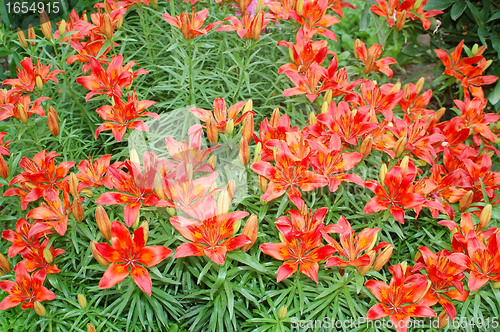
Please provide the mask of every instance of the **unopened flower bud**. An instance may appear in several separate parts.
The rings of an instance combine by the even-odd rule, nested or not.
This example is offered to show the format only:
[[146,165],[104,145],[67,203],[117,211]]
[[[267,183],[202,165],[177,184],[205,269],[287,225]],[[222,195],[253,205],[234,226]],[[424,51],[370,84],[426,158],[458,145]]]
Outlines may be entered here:
[[69,182],[69,191],[71,195],[75,198],[79,196],[78,193],[77,189],[78,187],[78,180],[76,175],[72,172],[69,177],[68,184]]
[[405,156],[402,160],[400,164],[401,169],[405,170],[403,171],[408,171],[409,161],[409,157],[407,156]]
[[207,138],[208,139],[210,143],[214,144],[218,142],[218,130],[214,120],[213,119],[209,117],[206,122]]
[[217,215],[222,215],[228,212],[231,205],[232,200],[230,191],[226,188],[223,188],[225,189],[221,190],[218,196],[216,211],[217,211]]
[[55,109],[51,106],[50,105],[47,114],[47,121],[49,129],[54,136],[58,136],[59,134],[59,119]]
[[97,250],[95,244],[97,244],[93,241],[91,241],[90,244],[91,252],[93,256],[99,263],[101,265],[105,267],[109,266],[109,262],[101,256]]
[[367,74],[374,70],[375,59],[375,53],[374,55],[373,53],[368,55],[365,65],[364,73]]
[[10,263],[9,263],[4,255],[0,253],[0,270],[1,270],[5,273],[10,273],[11,271]]
[[40,302],[36,301],[34,303],[34,310],[38,315],[42,317],[46,316],[46,311],[44,307]]
[[302,0],[297,0],[295,7],[295,9],[296,13],[300,16],[302,16],[303,10],[304,1]]
[[172,216],[176,215],[176,209],[172,207],[167,207],[166,210],[169,215]]
[[329,107],[329,103],[325,101],[324,101],[321,107],[321,113],[327,113]]
[[261,10],[260,12],[258,12],[254,18],[254,24],[252,32],[252,38],[255,42],[256,41],[259,39],[261,31],[263,27],[264,19],[264,14]]
[[17,28],[17,34],[20,44],[25,48],[29,47],[28,46],[28,45],[25,34],[24,33],[20,28]]
[[67,24],[65,20],[63,18],[60,22],[59,29],[59,35],[61,36],[66,32],[66,28]]
[[487,60],[483,68],[483,72],[492,64],[493,60],[491,59],[489,60]]
[[52,29],[51,25],[50,20],[45,10],[40,14],[40,18],[41,28],[43,34],[46,39],[51,40],[52,36]]
[[372,149],[373,143],[373,139],[372,135],[368,135],[368,136],[364,138],[360,146],[360,148],[359,152],[362,154],[363,158],[366,158],[370,153]]
[[83,220],[84,216],[84,211],[82,203],[80,199],[80,197],[76,197],[73,202],[71,210],[77,222],[81,222]]
[[362,46],[362,43],[360,39],[358,37],[354,42],[354,55],[356,60],[359,60],[360,59],[357,49],[358,47]]
[[317,124],[317,119],[314,112],[312,110],[309,116],[309,123],[310,125],[314,125]]
[[263,0],[258,0],[257,2],[256,9],[256,13],[260,12],[261,10],[262,12],[263,6]]
[[106,11],[103,15],[103,23],[102,30],[104,34],[108,40],[111,40],[113,36],[113,30],[110,16]]
[[93,324],[92,323],[88,323],[87,326],[87,332],[96,332],[96,330]]
[[443,329],[444,328],[448,325],[450,318],[448,314],[444,309],[436,318],[438,322],[438,324],[437,324],[439,329]]
[[278,318],[281,320],[285,319],[287,315],[287,306],[285,305],[281,307],[278,312]]
[[370,262],[366,265],[362,266],[360,266],[357,268],[357,272],[362,276],[366,275],[366,273],[368,273],[372,267],[372,266],[374,263],[374,261],[376,253],[372,250],[371,250],[367,252],[367,254],[370,258]]
[[330,104],[332,100],[333,96],[332,90],[327,90],[324,96],[323,102],[327,102],[325,103]]
[[78,303],[80,305],[81,309],[85,309],[87,306],[87,302],[86,298],[83,294],[79,293],[77,297]]
[[110,240],[111,238],[111,223],[107,214],[104,208],[100,205],[99,204],[96,208],[95,214],[96,222],[97,225],[99,230],[105,239]]
[[231,119],[227,121],[225,131],[226,134],[231,135],[233,133],[234,127],[234,121],[235,120]]
[[217,156],[215,155],[211,155],[208,160],[208,163],[213,167],[211,168],[215,169],[217,162]]
[[388,170],[386,164],[382,164],[381,168],[380,169],[380,173],[379,175],[381,183],[384,183],[386,174]]
[[384,265],[388,262],[392,255],[394,249],[392,245],[389,245],[383,249],[376,258],[373,265],[373,269],[374,271],[378,271],[382,269]]
[[249,250],[252,247],[256,240],[258,235],[258,222],[256,214],[252,214],[248,219],[246,223],[242,232],[242,235],[246,235],[250,240],[252,242],[240,248],[244,252],[245,252]]
[[239,158],[241,163],[245,166],[247,166],[250,161],[250,153],[248,144],[247,140],[243,137],[240,139],[239,146]]
[[163,200],[167,199],[164,188],[163,189],[162,181],[159,174],[156,174],[155,178],[154,179],[154,192],[157,194],[158,198]]
[[289,56],[292,62],[293,60],[294,62],[294,50],[293,46],[291,46],[288,48],[289,52]]
[[0,176],[5,179],[7,179],[9,175],[9,168],[7,164],[2,155],[0,155]]
[[33,27],[30,23],[28,26],[28,39],[31,40],[30,43],[31,46],[35,46],[36,44],[36,42],[34,40],[36,39],[36,35]]
[[140,226],[143,230],[144,238],[144,243],[147,243],[149,236],[149,225],[147,221],[143,221]]
[[414,257],[414,261],[417,262],[418,262],[418,261],[422,256],[421,252],[419,251],[417,251]]
[[421,91],[423,87],[425,82],[425,78],[423,77],[421,77],[417,82],[415,86],[416,86],[416,91],[418,95]]
[[399,15],[396,21],[396,29],[397,31],[401,31],[405,24],[407,16],[407,14],[406,10],[403,10]]
[[48,248],[47,248],[43,250],[43,257],[48,264],[50,265],[52,264],[54,260],[53,256],[51,252]]
[[268,180],[264,177],[259,175],[258,181],[259,187],[262,193],[265,193],[267,189],[268,184]]
[[281,117],[280,112],[278,108],[275,108],[273,111],[273,112],[270,119],[269,124],[272,127],[277,127],[279,121]]
[[416,0],[414,4],[413,9],[416,10],[422,5],[422,0]]
[[468,209],[468,207],[472,204],[473,198],[473,191],[471,190],[465,194],[459,202],[459,212],[463,212]]
[[394,152],[397,159],[404,151],[406,146],[407,140],[406,136],[402,136],[396,143],[394,150]]
[[[116,30],[120,30],[123,24],[124,18],[124,16],[121,16],[116,23]],[[154,8],[154,5],[153,6]]]
[[41,91],[43,88],[43,82],[40,76],[36,76],[35,79],[36,87]]
[[251,140],[254,133],[254,117],[252,113],[248,113],[245,117],[243,121],[242,130],[242,135],[246,140],[249,144]]
[[81,194],[89,198],[92,198],[94,196],[93,191],[87,188],[85,188],[81,190],[80,193]]
[[262,145],[260,141],[256,146],[254,152],[254,156],[253,163],[260,161],[261,161],[261,157]]
[[487,204],[483,209],[481,212],[479,219],[479,228],[481,229],[485,229],[489,223],[491,219],[492,213],[492,206],[491,204]]

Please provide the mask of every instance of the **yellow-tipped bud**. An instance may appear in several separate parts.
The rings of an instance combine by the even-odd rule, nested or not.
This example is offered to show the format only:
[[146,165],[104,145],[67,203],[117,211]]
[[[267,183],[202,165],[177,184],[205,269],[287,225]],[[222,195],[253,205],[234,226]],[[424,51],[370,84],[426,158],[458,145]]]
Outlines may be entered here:
[[296,13],[300,16],[301,16],[303,12],[303,8],[304,2],[303,0],[297,0],[295,8]]
[[87,332],[96,332],[96,330],[93,324],[92,323],[88,323],[87,326]]
[[255,42],[256,41],[259,39],[261,31],[263,27],[264,21],[264,14],[261,10],[260,12],[258,12],[254,18],[254,24],[252,32],[252,38]]
[[278,318],[281,320],[285,319],[287,315],[287,306],[285,305],[281,307],[278,312]]
[[224,214],[228,212],[231,205],[232,198],[231,200],[230,194],[227,189],[224,189],[220,191],[217,202],[217,215],[221,215]]
[[46,312],[45,308],[40,302],[36,301],[34,303],[34,310],[38,315],[42,317],[46,316]]
[[489,223],[491,219],[492,213],[492,206],[491,204],[487,204],[483,209],[481,212],[479,220],[479,228],[481,229],[485,229]]
[[333,96],[332,90],[327,90],[324,96],[323,102],[327,102],[325,103],[330,104],[332,100]]
[[396,21],[396,29],[397,31],[401,31],[405,24],[407,16],[407,14],[406,9],[399,14],[399,15]]
[[275,108],[273,111],[273,112],[270,119],[269,124],[271,127],[275,127],[277,126],[279,121],[281,117],[280,112],[278,108]]
[[227,121],[225,131],[226,134],[231,135],[233,133],[234,127],[234,121],[235,120],[231,119]]
[[61,36],[66,32],[66,28],[67,24],[65,20],[63,18],[60,22],[59,29],[59,35]]
[[382,164],[381,168],[380,169],[380,173],[379,175],[381,183],[384,183],[386,174],[388,170],[386,164]]
[[77,191],[79,181],[78,180],[74,172],[70,173],[68,184],[69,182],[69,191],[71,195],[75,198],[79,196],[78,193],[78,189]]
[[489,60],[487,60],[484,67],[483,68],[483,72],[492,64],[493,60],[491,59]]
[[243,136],[240,140],[239,145],[239,158],[241,163],[245,166],[246,166],[249,164],[250,160],[250,155],[249,146],[247,141]]
[[259,144],[258,142],[254,151],[254,157],[253,161],[254,163],[260,161],[261,161],[261,156],[262,146],[260,141]]
[[30,43],[31,46],[35,46],[36,44],[36,42],[34,40],[36,39],[36,35],[33,27],[30,23],[28,26],[28,39],[31,40]]
[[267,189],[268,184],[268,180],[264,177],[259,175],[258,181],[259,187],[262,193],[265,193]]
[[36,76],[35,78],[35,82],[38,89],[41,90],[43,89],[43,82],[40,76]]
[[409,162],[409,157],[407,156],[405,156],[402,160],[400,164],[400,166],[403,170],[407,171],[408,170]]
[[105,35],[108,40],[111,40],[113,36],[113,31],[112,24],[110,16],[106,11],[103,15],[103,27],[102,27],[104,35]]
[[217,162],[217,156],[215,155],[211,155],[208,160],[208,162],[212,167],[213,168],[215,169]]
[[176,209],[172,207],[167,207],[166,209],[168,214],[171,216],[177,215],[176,214]]
[[373,263],[374,265],[375,255],[376,253],[372,250],[371,250],[367,252],[367,254],[370,258],[370,263],[366,265],[362,266],[360,266],[357,268],[357,272],[362,276],[366,275],[366,273],[368,273],[372,267]]
[[327,113],[329,107],[329,103],[325,101],[324,101],[321,107],[321,113]]
[[471,190],[465,194],[459,202],[459,212],[463,212],[468,209],[468,207],[472,204],[473,198],[473,191]]
[[395,146],[394,151],[396,158],[400,157],[401,155],[404,151],[406,146],[407,140],[406,136],[402,136],[397,142]]
[[246,223],[242,232],[242,235],[246,235],[250,240],[252,242],[242,247],[241,250],[244,252],[248,251],[253,245],[255,242],[257,238],[258,234],[258,222],[256,214],[252,214],[248,219]]
[[209,117],[206,122],[207,138],[208,139],[210,143],[214,144],[218,142],[218,130],[214,120],[213,119]]
[[51,252],[48,248],[47,248],[43,250],[43,257],[48,264],[50,265],[52,264],[54,260],[53,256]]
[[252,139],[252,137],[254,133],[254,116],[252,113],[248,113],[248,115],[244,117],[242,128],[242,135],[246,140],[249,144]]
[[80,305],[81,309],[85,309],[87,306],[87,302],[86,298],[83,294],[79,293],[77,297],[78,303]]
[[1,270],[6,273],[10,273],[11,272],[11,268],[10,263],[9,263],[4,255],[0,253],[0,270]]
[[294,51],[293,46],[291,46],[288,48],[289,52],[289,56],[292,62],[293,60],[294,62]]
[[29,47],[28,46],[28,45],[25,34],[24,33],[20,28],[17,28],[17,34],[20,44],[25,48]]
[[105,239],[110,240],[111,238],[111,223],[109,218],[104,208],[100,205],[99,204],[96,208],[95,214],[96,222],[97,225],[99,230]]
[[373,139],[372,135],[370,135],[364,138],[361,144],[359,152],[362,154],[363,158],[366,158],[370,153],[372,149],[373,143]]
[[163,183],[163,182],[159,174],[156,174],[155,178],[154,179],[154,191],[160,199],[164,200],[168,198],[167,197],[164,190]]
[[422,4],[422,0],[416,0],[413,7],[414,10],[418,9]]
[[425,78],[423,77],[422,77],[417,81],[416,86],[416,90],[418,95],[419,94],[423,88],[425,82]]
[[81,222],[83,220],[84,216],[84,212],[83,205],[80,199],[80,197],[76,197],[73,202],[71,210],[72,210],[73,215],[75,218],[77,222]]
[[52,38],[52,29],[49,17],[45,11],[44,11],[40,14],[40,18],[41,28],[43,34],[46,39],[51,40]]
[[93,256],[98,262],[101,265],[105,267],[109,266],[109,262],[101,256],[97,250],[95,244],[97,244],[93,241],[91,241],[90,244],[91,252]]
[[314,125],[317,124],[317,119],[314,112],[312,110],[309,116],[309,123],[310,125]]
[[81,190],[80,193],[81,194],[89,198],[92,198],[94,196],[93,191],[87,188],[85,188]]
[[143,221],[140,226],[143,230],[144,238],[144,242],[147,243],[149,236],[149,225],[147,221]]
[[135,164],[140,166],[140,159],[137,150],[133,148],[131,148],[130,151],[130,161]]
[[392,255],[394,249],[392,245],[389,245],[382,250],[375,260],[373,265],[373,269],[374,271],[378,271],[382,269],[383,267],[389,260]]

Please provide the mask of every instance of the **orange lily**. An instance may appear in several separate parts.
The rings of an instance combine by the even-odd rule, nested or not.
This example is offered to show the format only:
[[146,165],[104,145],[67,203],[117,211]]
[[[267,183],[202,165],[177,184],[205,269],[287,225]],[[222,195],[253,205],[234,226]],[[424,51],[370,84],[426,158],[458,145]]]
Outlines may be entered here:
[[40,243],[39,239],[43,236],[51,234],[52,232],[51,230],[47,230],[43,232],[36,231],[36,224],[42,222],[36,219],[32,226],[31,224],[23,218],[19,218],[16,223],[15,231],[10,229],[4,230],[2,233],[2,238],[12,243],[8,251],[8,257],[15,257],[18,253],[22,253],[27,252],[31,249],[36,249],[40,247]]
[[[38,86],[39,89],[50,80],[55,81],[53,82],[58,83],[58,79],[54,76],[65,72],[61,70],[55,70],[50,73],[50,66],[43,66],[38,58],[36,67],[30,58],[25,58],[20,62],[22,70],[17,67],[17,78],[13,79],[8,79],[3,82],[4,85],[9,85],[19,91],[29,92],[33,91],[35,86]],[[41,83],[41,87],[36,81],[37,77]]]
[[209,25],[204,28],[201,28],[205,21],[208,15],[208,9],[206,8],[198,12],[194,13],[194,7],[192,7],[192,12],[191,17],[188,13],[182,12],[179,16],[173,17],[167,13],[164,13],[162,16],[167,22],[176,27],[180,29],[185,39],[188,40],[194,38],[198,36],[207,34],[213,27],[221,23],[220,21],[215,22]]
[[365,75],[373,71],[379,71],[385,74],[390,78],[392,77],[393,73],[392,69],[390,69],[389,65],[398,63],[392,58],[388,57],[382,58],[376,61],[382,54],[382,45],[374,44],[367,50],[366,46],[361,40],[357,39],[354,43],[355,50],[354,51],[355,57],[360,60],[365,64]]

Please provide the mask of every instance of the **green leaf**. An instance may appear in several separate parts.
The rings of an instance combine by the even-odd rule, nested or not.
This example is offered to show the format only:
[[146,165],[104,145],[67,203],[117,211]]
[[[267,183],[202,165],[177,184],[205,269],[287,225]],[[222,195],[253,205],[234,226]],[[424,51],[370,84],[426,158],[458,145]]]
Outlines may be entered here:
[[362,12],[361,13],[360,21],[359,25],[359,29],[360,31],[364,31],[367,30],[370,24],[371,16],[371,12],[370,7],[371,7],[369,2],[367,2],[364,7]]
[[424,8],[425,11],[434,10],[434,9],[438,10],[442,10],[446,9],[455,3],[455,0],[429,0]]
[[498,103],[500,100],[500,81],[498,81],[495,87],[490,93],[488,96],[488,100],[494,105]]
[[462,15],[465,10],[465,9],[467,6],[467,2],[465,1],[461,1],[459,2],[455,2],[451,9],[450,14],[451,18],[455,21]]

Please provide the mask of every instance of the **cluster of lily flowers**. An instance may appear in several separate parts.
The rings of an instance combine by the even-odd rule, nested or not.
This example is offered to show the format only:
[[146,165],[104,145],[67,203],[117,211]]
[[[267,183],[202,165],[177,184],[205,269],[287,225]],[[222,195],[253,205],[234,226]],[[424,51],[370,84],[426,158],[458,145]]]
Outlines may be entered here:
[[[275,109],[271,117],[263,120],[255,132],[252,100],[241,101],[228,108],[225,99],[215,98],[212,111],[194,107],[190,110],[203,124],[190,127],[188,142],[165,137],[168,159],[146,151],[141,161],[137,153],[131,151],[131,159],[111,164],[111,155],[80,161],[54,162],[60,155],[55,152],[40,151],[31,159],[24,156],[18,165],[24,170],[10,181],[3,196],[19,196],[22,210],[29,210],[24,218],[18,218],[15,230],[4,230],[2,238],[13,243],[8,252],[9,259],[19,255],[23,258],[14,268],[16,281],[0,281],[0,288],[10,294],[0,303],[0,311],[21,304],[24,309],[55,298],[55,294],[43,286],[47,274],[60,272],[55,263],[56,257],[66,252],[48,245],[52,234],[65,235],[70,220],[81,222],[93,196],[97,192],[95,218],[102,237],[109,242],[90,242],[92,254],[99,263],[107,268],[99,284],[99,288],[110,288],[130,275],[139,288],[151,296],[153,283],[147,269],[158,264],[172,254],[172,250],[163,246],[147,246],[149,222],[139,222],[142,207],[166,208],[172,216],[169,222],[187,241],[177,247],[174,257],[205,256],[217,264],[224,264],[227,252],[239,249],[247,252],[257,240],[258,218],[243,211],[230,211],[235,192],[235,182],[217,183],[215,151],[221,134],[239,140],[239,160],[257,174],[262,201],[269,202],[285,195],[296,207],[275,221],[282,242],[261,244],[260,251],[284,262],[277,271],[278,283],[299,271],[317,282],[320,263],[343,270],[352,267],[361,275],[382,269],[389,260],[394,249],[388,242],[377,242],[380,228],[366,228],[356,234],[348,220],[341,216],[336,224],[325,224],[327,207],[310,209],[303,194],[326,187],[334,193],[344,181],[372,190],[374,195],[363,210],[368,214],[386,211],[403,225],[412,209],[416,219],[424,206],[435,217],[448,216],[439,223],[451,230],[452,252],[445,250],[435,253],[426,247],[420,247],[413,267],[404,262],[389,267],[392,278],[389,285],[370,279],[365,285],[380,302],[367,311],[370,320],[389,316],[399,331],[405,331],[411,317],[433,317],[437,314],[430,308],[438,303],[444,308],[439,319],[456,318],[456,310],[451,300],[462,301],[490,281],[500,283],[499,229],[488,225],[496,192],[500,186],[500,173],[491,171],[491,155],[500,153],[494,146],[498,139],[498,114],[487,113],[482,86],[496,82],[496,77],[483,75],[490,62],[482,57],[484,47],[472,49],[473,56],[461,59],[463,40],[450,56],[443,50],[435,51],[446,67],[445,74],[456,77],[464,90],[464,100],[455,100],[458,116],[439,122],[445,111],[428,109],[433,90],[423,91],[424,79],[405,85],[388,83],[380,85],[369,79],[351,79],[324,40],[314,40],[318,35],[335,40],[335,35],[329,28],[340,21],[331,11],[343,18],[342,8],[353,5],[339,1],[317,0],[258,2],[237,1],[240,14],[202,28],[209,9],[173,16],[166,13],[162,16],[188,40],[205,34],[218,25],[217,31],[236,31],[240,38],[257,40],[270,22],[292,20],[300,25],[294,42],[282,40],[277,45],[289,48],[291,61],[279,69],[295,86],[285,90],[283,96],[305,95],[308,101],[318,103],[318,114],[312,112],[306,127],[292,127],[289,117]],[[159,118],[158,114],[145,111],[156,102],[138,99],[131,87],[138,75],[148,74],[144,69],[133,72],[134,61],[124,65],[123,55],[108,55],[116,43],[114,36],[127,12],[137,2],[105,0],[91,16],[91,22],[73,11],[68,21],[60,21],[56,33],[42,25],[45,37],[60,43],[69,43],[76,52],[66,62],[82,64],[83,75],[75,80],[88,90],[86,101],[98,95],[108,96],[110,103],[95,109],[104,122],[95,131],[96,140],[101,131],[111,130],[116,141],[121,141],[128,129],[149,130],[142,117]],[[49,98],[41,97],[32,102],[30,94],[37,88],[40,92],[48,81],[58,82],[56,75],[64,73],[26,58],[21,63],[17,78],[4,81],[12,89],[0,91],[0,120],[15,118],[26,124],[32,114],[45,115],[41,103]],[[437,11],[423,12],[426,1],[380,1],[371,9],[400,30],[407,21],[419,19],[426,30]],[[391,77],[394,59],[382,56],[382,45],[375,44],[368,48],[361,40],[355,40],[355,57],[364,64],[365,75],[375,71]],[[390,161],[381,165],[379,180],[363,179],[351,171],[375,150],[383,152]],[[0,133],[0,176],[7,179],[10,171],[2,155],[9,155],[10,141],[4,142],[5,133]],[[103,206],[123,205],[123,223],[110,220]],[[47,114],[49,128],[55,136],[59,136],[58,117],[51,105]],[[9,261],[0,253],[0,272],[11,272]],[[206,149],[202,143],[204,132],[211,146]],[[19,36],[22,46],[29,47],[22,32]],[[455,224],[456,208],[456,202],[461,225]],[[468,292],[464,287],[465,271],[468,275]],[[249,148],[256,145],[252,163]],[[248,217],[239,236],[242,219]]]

